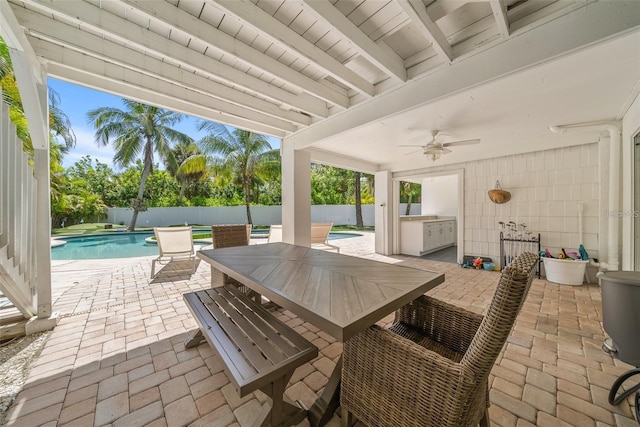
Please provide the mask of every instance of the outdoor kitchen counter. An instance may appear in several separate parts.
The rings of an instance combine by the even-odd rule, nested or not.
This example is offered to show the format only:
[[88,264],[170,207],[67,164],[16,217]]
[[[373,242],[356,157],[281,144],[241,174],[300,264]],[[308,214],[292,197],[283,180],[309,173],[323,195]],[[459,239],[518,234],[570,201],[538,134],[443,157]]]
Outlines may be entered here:
[[419,256],[456,244],[456,238],[457,230],[455,217],[420,216],[416,215],[413,216],[400,216],[400,253],[408,255]]

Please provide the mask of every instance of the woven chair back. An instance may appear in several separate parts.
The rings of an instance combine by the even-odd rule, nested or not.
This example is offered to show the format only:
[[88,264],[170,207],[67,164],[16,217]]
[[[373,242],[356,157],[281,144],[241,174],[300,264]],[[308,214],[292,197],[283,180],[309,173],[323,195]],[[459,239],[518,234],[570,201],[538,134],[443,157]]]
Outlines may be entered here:
[[235,224],[231,225],[212,225],[212,240],[214,249],[228,247],[249,245],[251,230],[251,224]]
[[503,270],[492,301],[470,345],[461,362],[464,365],[469,367],[475,372],[477,384],[481,385],[485,381],[512,329],[516,318],[525,300],[535,273],[535,268],[539,259],[537,255],[532,253],[523,253]]

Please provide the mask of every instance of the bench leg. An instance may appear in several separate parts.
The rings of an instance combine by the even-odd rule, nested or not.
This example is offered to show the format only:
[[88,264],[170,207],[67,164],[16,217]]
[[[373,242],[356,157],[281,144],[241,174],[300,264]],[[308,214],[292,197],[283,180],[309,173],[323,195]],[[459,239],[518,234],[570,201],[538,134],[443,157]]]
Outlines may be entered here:
[[321,396],[315,402],[309,410],[309,419],[311,427],[321,427],[327,424],[340,404],[340,389],[342,366],[342,355],[338,361]]
[[185,344],[185,348],[192,348],[197,346],[205,340],[205,339],[201,330],[197,329],[196,331],[192,332],[188,338],[186,343]]
[[260,389],[271,398],[271,402],[265,405],[253,425],[255,427],[283,427],[296,425],[303,421],[307,414],[306,410],[284,400],[284,391],[286,386],[292,375],[292,372],[285,376],[277,379]]

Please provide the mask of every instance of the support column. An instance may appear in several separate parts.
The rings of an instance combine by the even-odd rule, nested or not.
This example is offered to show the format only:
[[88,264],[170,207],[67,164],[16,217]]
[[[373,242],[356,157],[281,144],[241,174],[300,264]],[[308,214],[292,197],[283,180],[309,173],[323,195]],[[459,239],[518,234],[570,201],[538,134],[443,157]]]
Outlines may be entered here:
[[311,187],[310,172],[311,156],[307,151],[294,150],[293,145],[283,139],[281,148],[282,160],[282,210],[283,242],[304,246],[310,246],[311,240]]
[[393,199],[392,194],[392,174],[388,171],[375,172],[375,252],[384,255],[392,255],[393,229],[393,214],[392,203]]

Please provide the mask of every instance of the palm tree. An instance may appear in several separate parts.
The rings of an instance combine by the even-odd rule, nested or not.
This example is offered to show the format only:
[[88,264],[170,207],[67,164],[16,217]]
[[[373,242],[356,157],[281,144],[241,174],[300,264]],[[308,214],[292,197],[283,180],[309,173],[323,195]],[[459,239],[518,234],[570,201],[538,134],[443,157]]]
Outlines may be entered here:
[[244,130],[235,129],[232,133],[222,124],[204,121],[199,124],[199,131],[205,130],[211,133],[199,140],[199,145],[204,152],[218,155],[222,157],[215,159],[214,168],[220,171],[226,170],[242,184],[248,224],[252,224],[250,208],[251,197],[250,193],[251,185],[256,175],[256,171],[261,160],[261,156],[271,150],[271,146],[265,136]]
[[178,205],[181,205],[184,195],[186,187],[189,183],[202,182],[206,180],[209,176],[208,156],[202,154],[198,147],[192,140],[188,142],[182,142],[176,145],[172,150],[176,165],[169,164],[165,164],[166,170],[173,176],[174,176],[180,185],[180,192],[178,198]]
[[419,184],[408,182],[406,181],[402,183],[400,190],[401,192],[401,198],[406,198],[407,201],[405,215],[410,215],[411,206],[412,202],[414,196],[420,195],[421,189],[421,185]]
[[129,100],[123,99],[126,111],[111,107],[103,107],[87,112],[89,122],[93,124],[96,131],[95,138],[96,143],[101,146],[106,146],[113,142],[115,153],[113,160],[115,165],[119,167],[126,167],[139,157],[143,158],[143,169],[137,196],[131,203],[133,210],[133,215],[127,230],[134,231],[138,213],[147,210],[144,201],[144,190],[148,175],[153,171],[154,153],[167,164],[175,165],[175,160],[171,148],[171,143],[187,143],[193,141],[190,136],[171,128],[185,117],[181,114]]

